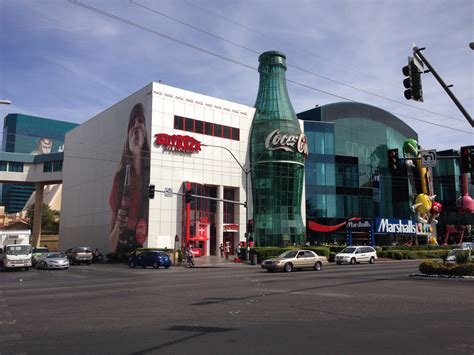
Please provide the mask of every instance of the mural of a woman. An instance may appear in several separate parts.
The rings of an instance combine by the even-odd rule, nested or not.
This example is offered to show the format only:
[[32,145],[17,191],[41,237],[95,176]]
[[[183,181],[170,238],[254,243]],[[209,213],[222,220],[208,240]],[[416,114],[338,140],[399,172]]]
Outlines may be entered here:
[[115,175],[109,201],[112,213],[110,240],[110,251],[115,252],[126,252],[143,246],[148,234],[148,216],[149,210],[148,189],[150,174],[150,147],[146,130],[144,110],[142,103],[136,103],[130,113],[126,139],[119,168]]

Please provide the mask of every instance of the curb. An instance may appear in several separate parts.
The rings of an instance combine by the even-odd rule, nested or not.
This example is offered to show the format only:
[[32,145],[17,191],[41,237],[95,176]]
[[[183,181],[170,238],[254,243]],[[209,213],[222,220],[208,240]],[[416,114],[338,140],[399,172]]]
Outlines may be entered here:
[[465,280],[474,281],[474,276],[466,276],[446,275],[438,275],[420,274],[410,274],[409,277],[412,278],[426,278],[445,279],[450,279]]

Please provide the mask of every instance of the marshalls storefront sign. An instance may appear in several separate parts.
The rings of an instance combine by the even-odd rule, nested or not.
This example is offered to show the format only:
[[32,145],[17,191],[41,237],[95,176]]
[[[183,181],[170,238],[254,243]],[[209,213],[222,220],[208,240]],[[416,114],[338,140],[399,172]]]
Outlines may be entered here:
[[391,219],[376,218],[376,233],[383,233],[406,234],[416,234],[417,230],[415,221],[403,219],[395,219],[389,218]]

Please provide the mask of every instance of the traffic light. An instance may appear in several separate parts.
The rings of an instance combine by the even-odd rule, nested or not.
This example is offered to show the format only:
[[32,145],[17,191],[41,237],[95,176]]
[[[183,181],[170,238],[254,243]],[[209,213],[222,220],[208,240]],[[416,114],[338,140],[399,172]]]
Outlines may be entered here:
[[388,168],[390,173],[393,173],[397,171],[399,163],[399,156],[398,149],[389,149],[387,153],[388,159]]
[[185,201],[186,203],[190,203],[192,201],[192,197],[193,191],[192,189],[187,189],[185,192]]
[[253,220],[248,220],[247,225],[247,232],[249,233],[253,233],[254,229]]
[[423,96],[421,78],[421,72],[417,65],[413,57],[409,57],[408,61],[408,65],[402,68],[402,72],[407,77],[403,80],[403,84],[406,89],[404,92],[404,95],[407,100],[414,99],[412,100],[423,102]]
[[474,156],[474,146],[463,146],[465,147],[461,147],[460,158],[460,165],[461,173],[469,173],[474,174],[473,164]]
[[155,195],[155,185],[149,185],[149,193],[148,195],[149,199],[153,199]]

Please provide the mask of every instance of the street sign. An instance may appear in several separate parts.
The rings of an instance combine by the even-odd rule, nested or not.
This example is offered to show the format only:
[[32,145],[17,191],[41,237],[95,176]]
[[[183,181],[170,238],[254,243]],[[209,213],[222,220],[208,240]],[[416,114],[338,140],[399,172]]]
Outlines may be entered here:
[[422,150],[421,152],[420,150],[421,162],[422,167],[436,167],[436,150]]
[[173,193],[172,188],[164,188],[164,191],[165,197],[172,197],[173,195]]

